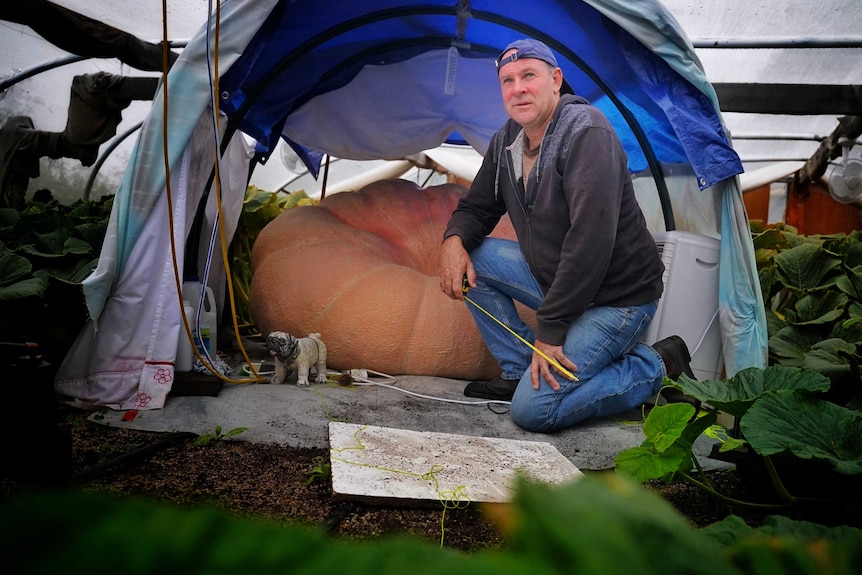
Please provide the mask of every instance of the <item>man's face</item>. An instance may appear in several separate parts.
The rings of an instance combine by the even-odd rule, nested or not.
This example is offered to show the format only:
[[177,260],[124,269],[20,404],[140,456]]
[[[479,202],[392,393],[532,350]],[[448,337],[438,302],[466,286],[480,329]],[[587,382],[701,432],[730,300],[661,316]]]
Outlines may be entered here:
[[[562,71],[558,68],[552,68],[542,60],[531,58],[517,59],[499,69],[499,78],[504,106],[509,117],[527,130],[543,127],[553,113],[559,97],[559,93],[562,82]],[[516,50],[512,50],[504,54],[505,58]]]

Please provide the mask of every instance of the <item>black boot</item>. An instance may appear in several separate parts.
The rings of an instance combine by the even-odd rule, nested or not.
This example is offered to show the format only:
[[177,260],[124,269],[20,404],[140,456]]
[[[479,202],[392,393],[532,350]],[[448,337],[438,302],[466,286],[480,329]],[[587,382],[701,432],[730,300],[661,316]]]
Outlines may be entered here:
[[[676,382],[682,373],[692,379],[696,379],[690,367],[691,358],[687,346],[681,337],[674,335],[652,344],[653,349],[660,355],[665,365],[668,378]],[[701,406],[700,400],[685,394],[679,390],[670,386],[663,386],[658,394],[668,403],[688,403],[694,406],[697,414]]]
[[472,381],[464,388],[464,395],[470,397],[474,397],[492,400],[510,401],[520,380],[511,380],[500,378],[488,381]]
[[683,373],[692,379],[696,379],[690,367],[690,363],[691,359],[689,351],[683,339],[678,336],[674,335],[652,344],[653,349],[660,355],[665,364],[668,378],[677,381],[679,377]]

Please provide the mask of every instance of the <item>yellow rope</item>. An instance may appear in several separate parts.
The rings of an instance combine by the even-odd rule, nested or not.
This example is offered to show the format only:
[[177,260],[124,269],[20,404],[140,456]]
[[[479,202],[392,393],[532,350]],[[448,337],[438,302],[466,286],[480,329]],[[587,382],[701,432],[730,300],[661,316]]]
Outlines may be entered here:
[[575,375],[565,368],[556,360],[543,352],[527,341],[509,327],[467,296],[466,293],[468,288],[465,283],[465,287],[461,289],[465,294],[465,299],[500,325],[535,352],[537,353],[564,375],[571,380],[576,381],[580,381]]
[[[236,342],[241,353],[248,365],[252,374],[251,378],[232,380],[225,377],[220,378],[230,383],[262,383],[266,381],[255,369],[244,346],[238,327],[236,309],[231,270],[228,254],[228,244],[224,227],[224,219],[221,196],[220,164],[218,158],[220,151],[217,146],[214,146],[214,187],[218,216],[218,227],[221,243],[223,263],[227,278],[226,284],[231,308],[231,314]],[[216,2],[213,62],[214,67],[212,93],[213,91],[214,116],[217,121],[219,114],[219,103],[220,97],[218,84],[219,80],[219,68],[220,10],[221,2]],[[213,128],[218,129],[217,122]],[[215,141],[219,141],[216,136]]]
[[[168,57],[167,0],[162,1],[163,63],[162,78],[163,100],[163,123],[162,128],[166,192],[173,270],[179,309],[183,309],[182,287],[178,265],[174,226],[173,203],[171,186],[170,163],[168,153]],[[242,342],[237,323],[234,294],[231,281],[226,281],[232,314],[234,330],[238,346],[252,374],[250,378],[236,380],[228,378],[212,365],[197,348],[192,331],[185,314],[181,314],[183,329],[194,354],[209,373],[227,383],[262,383],[267,380],[259,375],[253,365]],[[228,280],[231,276],[229,262],[227,256],[227,243],[223,223],[218,155],[218,146],[214,146],[215,155],[214,168],[214,183],[223,260]],[[214,97],[214,117],[218,118],[218,51],[220,28],[220,1],[216,6],[215,21],[215,44],[213,52],[214,70],[214,79],[212,89]],[[179,337],[183,337],[182,331]],[[209,44],[206,49],[210,50]]]

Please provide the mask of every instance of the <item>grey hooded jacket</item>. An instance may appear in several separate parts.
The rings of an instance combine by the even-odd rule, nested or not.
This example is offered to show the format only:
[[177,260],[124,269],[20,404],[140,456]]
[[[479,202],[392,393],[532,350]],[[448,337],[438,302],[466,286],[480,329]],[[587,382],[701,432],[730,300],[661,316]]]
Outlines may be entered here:
[[469,192],[459,203],[444,233],[444,238],[459,235],[468,251],[478,246],[494,228],[504,213],[509,213],[522,253],[546,296],[537,312],[537,339],[553,345],[562,345],[569,325],[591,305],[616,306],[639,305],[657,299],[662,293],[663,264],[636,199],[623,147],[606,117],[582,97],[567,94],[562,96],[543,138],[538,158],[525,187],[520,177],[520,160],[508,149],[517,138],[522,128],[511,119],[495,134]]

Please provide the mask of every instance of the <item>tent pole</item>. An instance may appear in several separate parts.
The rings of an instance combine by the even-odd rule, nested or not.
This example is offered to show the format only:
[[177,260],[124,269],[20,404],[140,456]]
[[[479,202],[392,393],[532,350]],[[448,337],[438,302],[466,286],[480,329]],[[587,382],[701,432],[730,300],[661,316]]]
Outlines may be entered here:
[[114,140],[103,152],[91,170],[85,186],[83,200],[89,200],[94,181],[101,167],[113,151],[130,135],[142,127],[143,122],[139,122],[133,126]]
[[325,195],[327,184],[329,167],[330,163],[330,155],[326,153],[326,159],[324,167],[324,173],[321,191],[320,200],[321,202],[325,197]]

